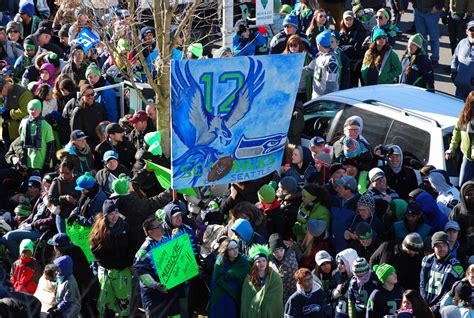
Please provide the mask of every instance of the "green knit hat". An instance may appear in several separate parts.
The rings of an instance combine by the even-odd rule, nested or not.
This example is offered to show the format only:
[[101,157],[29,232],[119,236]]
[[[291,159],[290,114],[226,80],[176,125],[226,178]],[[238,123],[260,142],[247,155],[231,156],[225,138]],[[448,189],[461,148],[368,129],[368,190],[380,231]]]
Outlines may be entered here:
[[290,5],[287,4],[283,4],[280,9],[280,13],[283,14],[289,14],[291,13],[293,9]]
[[269,249],[267,245],[253,244],[249,251],[248,255],[251,261],[255,261],[256,260],[260,257],[263,257],[267,259],[267,261],[270,254],[270,253]]
[[161,139],[161,132],[159,131],[154,131],[156,132],[152,132],[145,134],[144,139],[145,143],[149,146],[147,150],[156,156],[161,156],[162,154]]
[[95,74],[100,77],[102,74],[100,70],[96,64],[95,63],[91,63],[87,68],[85,74],[85,76],[87,79],[90,74]]
[[383,263],[379,265],[374,265],[373,269],[380,282],[383,284],[386,282],[390,275],[396,272],[395,268],[391,265],[384,263]]
[[264,184],[258,191],[258,195],[259,201],[265,203],[270,204],[274,202],[275,200],[275,195],[276,195],[275,191],[273,187],[267,184]]
[[409,38],[408,43],[408,44],[412,43],[418,47],[421,48],[423,47],[424,40],[423,36],[419,33],[416,33]]
[[29,101],[27,105],[27,110],[29,111],[34,109],[38,109],[40,112],[42,109],[42,104],[40,100],[36,99],[33,99]]
[[31,215],[32,211],[32,207],[28,204],[23,203],[18,205],[17,205],[14,210],[14,213],[19,216],[24,217]]
[[128,177],[122,177],[122,176],[112,182],[112,190],[114,191],[112,195],[127,195],[129,192],[129,181]]
[[23,251],[28,250],[32,252],[30,253],[34,253],[34,244],[32,240],[30,239],[23,239],[20,244],[19,249],[19,251],[20,255]]
[[390,201],[389,206],[392,212],[396,216],[398,220],[402,220],[403,219],[406,212],[407,207],[408,203],[405,200],[401,199],[393,199],[395,200]]
[[200,43],[191,43],[188,48],[188,52],[190,52],[195,56],[199,58],[202,57],[203,53],[203,45]]
[[374,30],[372,37],[372,42],[375,42],[377,38],[381,36],[383,37],[387,37],[387,36],[386,32],[382,29],[379,28],[379,29]]

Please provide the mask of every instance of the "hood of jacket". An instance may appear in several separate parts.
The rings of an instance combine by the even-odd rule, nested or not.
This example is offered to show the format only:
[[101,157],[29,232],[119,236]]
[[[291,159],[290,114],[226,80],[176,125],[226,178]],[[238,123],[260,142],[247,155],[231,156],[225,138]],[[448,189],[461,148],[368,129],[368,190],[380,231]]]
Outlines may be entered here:
[[388,164],[390,168],[393,172],[398,174],[401,170],[403,166],[403,152],[401,148],[397,145],[390,145],[389,148],[399,153],[400,155],[400,165],[397,167],[392,166],[389,160]]
[[61,274],[65,277],[67,277],[73,273],[73,262],[71,257],[66,255],[62,256],[61,256],[55,259],[53,263],[61,270]]
[[474,206],[469,206],[467,202],[466,201],[465,196],[468,191],[474,188],[474,181],[466,181],[462,186],[460,192],[461,210],[460,208],[462,214],[467,214],[474,213]]
[[428,177],[428,178],[431,184],[438,193],[443,193],[448,191],[451,187],[447,182],[445,178],[441,173],[436,171],[431,171]]
[[351,248],[349,248],[339,252],[336,256],[336,262],[339,262],[339,259],[343,259],[341,260],[343,261],[349,278],[353,276],[352,267],[353,262],[357,259],[358,256],[357,251]]
[[246,243],[250,241],[254,232],[254,231],[249,221],[248,221],[244,219],[238,219],[233,225],[230,229],[240,236],[243,240]]
[[438,213],[440,213],[440,211],[437,204],[435,199],[432,196],[432,195],[427,192],[422,192],[416,197],[415,201],[419,204],[423,214],[429,217],[433,217],[434,216]]

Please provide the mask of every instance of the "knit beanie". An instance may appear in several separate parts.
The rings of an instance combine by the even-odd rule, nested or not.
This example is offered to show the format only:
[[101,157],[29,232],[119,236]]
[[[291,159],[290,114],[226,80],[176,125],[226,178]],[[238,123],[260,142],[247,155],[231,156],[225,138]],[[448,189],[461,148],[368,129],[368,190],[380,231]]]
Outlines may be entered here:
[[155,156],[161,156],[162,154],[161,139],[161,132],[159,131],[153,131],[155,132],[150,132],[145,135],[144,138],[145,143],[149,146],[147,150],[153,154]]
[[69,35],[69,33],[68,33],[71,26],[71,24],[67,23],[62,26],[58,32],[58,36],[61,37],[68,37]]
[[85,74],[85,76],[87,79],[90,74],[95,74],[100,77],[102,74],[100,70],[95,63],[91,63],[87,68]]
[[387,36],[386,32],[382,29],[378,28],[379,29],[375,29],[372,36],[372,42],[375,42],[377,38],[381,36],[383,37],[387,37]]
[[285,246],[283,242],[283,237],[278,233],[272,233],[274,234],[270,235],[268,242],[269,242],[269,249],[272,254],[276,249],[282,248],[285,248]]
[[341,169],[345,170],[344,166],[340,163],[333,163],[330,168],[329,171],[329,176],[332,176],[334,173],[340,169]]
[[355,231],[358,238],[358,239],[362,240],[366,240],[372,238],[373,236],[373,231],[370,225],[366,222],[359,222],[361,223],[357,224]]
[[30,239],[23,239],[20,244],[19,249],[19,251],[20,255],[23,251],[28,250],[32,253],[34,252],[34,244],[32,240]]
[[24,48],[27,45],[32,48],[34,47],[36,52],[38,47],[37,43],[34,38],[34,37],[30,35],[25,38],[23,44]]
[[79,190],[78,191],[90,189],[96,184],[96,180],[88,173],[90,172],[86,172],[86,173],[79,177],[76,181],[76,185],[75,190]]
[[369,272],[370,266],[369,268],[369,264],[366,259],[362,257],[358,257],[354,262],[352,266],[352,271],[356,277],[361,277],[365,275]]
[[283,22],[283,26],[290,25],[296,27],[294,28],[298,28],[298,19],[296,15],[292,14],[287,14],[285,17]]
[[403,219],[406,212],[407,207],[408,203],[405,200],[401,199],[394,199],[389,202],[389,206],[391,211],[395,214],[398,220],[402,220]]
[[307,224],[307,229],[310,234],[314,237],[316,238],[319,237],[324,234],[326,230],[327,224],[325,221],[319,220],[309,220]]
[[423,46],[424,39],[422,35],[420,33],[416,33],[409,38],[408,43],[409,44],[413,43],[415,45],[419,48],[422,48]]
[[6,27],[6,31],[7,33],[11,30],[13,30],[19,32],[20,32],[21,28],[20,23],[15,21],[11,21],[7,23]]
[[378,277],[379,281],[383,284],[386,282],[390,275],[396,272],[395,268],[391,265],[384,263],[383,263],[379,265],[376,265],[373,267],[377,277]]
[[42,108],[42,104],[40,100],[36,99],[33,99],[29,101],[27,105],[27,110],[29,111],[34,109],[38,109],[40,112]]
[[422,237],[416,232],[412,232],[405,237],[402,242],[402,246],[411,251],[422,253],[424,248],[424,243]]
[[191,43],[188,48],[188,52],[192,53],[195,56],[199,58],[203,56],[203,45],[200,43]]
[[291,5],[287,4],[283,4],[280,9],[280,13],[283,14],[290,14],[292,12],[293,8],[292,9]]
[[331,45],[331,32],[328,30],[326,30],[317,35],[316,40],[317,44],[321,45],[321,46],[329,48]]
[[431,239],[431,247],[434,248],[436,244],[441,243],[448,244],[448,236],[445,232],[441,231],[437,231],[439,232],[434,233]]
[[232,53],[232,49],[231,48],[226,46],[223,46],[216,50],[215,54],[213,54],[213,58],[220,58],[226,53]]
[[364,8],[360,3],[358,4],[353,6],[352,9],[352,11],[357,17],[359,12],[360,11],[364,10]]
[[275,200],[275,196],[276,194],[274,189],[270,185],[266,184],[259,189],[257,194],[258,194],[259,201],[265,203],[270,204],[274,202]]
[[15,207],[14,212],[17,215],[23,217],[31,215],[32,211],[32,207],[28,204],[24,203],[20,203],[22,204],[19,204]]
[[370,211],[373,217],[374,214],[375,208],[375,203],[374,199],[371,195],[365,194],[359,198],[357,205],[357,207],[367,207]]
[[354,139],[350,137],[345,137],[343,141],[343,152],[345,157],[352,158],[359,156],[361,152],[361,148],[358,142]]
[[35,16],[34,15],[35,10],[34,5],[28,2],[24,2],[19,8],[19,13],[24,13],[31,17]]
[[331,167],[331,161],[332,163],[331,157],[327,152],[323,151],[319,153],[318,153],[315,158],[315,162],[320,164],[325,167]]
[[127,195],[129,192],[129,179],[126,177],[120,177],[120,178],[113,181],[112,184],[112,190],[115,192],[111,195]]
[[114,212],[118,211],[118,208],[112,200],[107,199],[107,200],[104,201],[102,208],[102,213],[105,217],[106,216]]
[[457,296],[459,299],[468,304],[472,304],[472,288],[469,282],[467,281],[459,281],[454,288],[455,296]]
[[295,194],[297,191],[298,187],[297,182],[295,178],[290,176],[286,176],[280,180],[279,185],[282,189],[286,190],[289,194]]
[[317,185],[312,183],[309,183],[304,186],[302,191],[302,195],[311,200],[311,201],[316,199],[318,195],[318,187]]

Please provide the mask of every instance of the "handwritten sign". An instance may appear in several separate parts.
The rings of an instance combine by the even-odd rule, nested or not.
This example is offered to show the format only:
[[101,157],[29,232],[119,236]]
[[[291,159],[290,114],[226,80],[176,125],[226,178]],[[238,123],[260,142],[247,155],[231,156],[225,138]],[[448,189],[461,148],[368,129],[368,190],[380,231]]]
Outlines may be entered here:
[[95,260],[90,248],[89,241],[92,228],[90,227],[86,227],[81,225],[76,222],[75,221],[72,225],[66,224],[66,233],[70,238],[72,243],[80,247],[84,253],[89,263]]
[[153,260],[161,283],[166,286],[168,290],[184,282],[197,275],[198,275],[199,271],[188,235],[184,234],[176,238],[157,247],[151,251]]

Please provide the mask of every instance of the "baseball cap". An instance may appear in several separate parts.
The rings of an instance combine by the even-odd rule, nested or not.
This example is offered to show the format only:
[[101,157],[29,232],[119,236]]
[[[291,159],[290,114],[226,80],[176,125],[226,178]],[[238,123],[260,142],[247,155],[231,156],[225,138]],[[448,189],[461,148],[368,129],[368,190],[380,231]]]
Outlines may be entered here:
[[328,262],[332,262],[332,258],[328,252],[324,250],[320,250],[322,251],[318,251],[315,256],[315,261],[318,266],[320,266],[325,263]]
[[357,182],[355,178],[351,176],[344,176],[336,180],[336,185],[343,186],[355,191],[357,190]]
[[71,132],[70,139],[72,141],[85,139],[89,136],[86,136],[84,132],[81,130],[75,130]]
[[461,229],[458,222],[454,221],[451,221],[447,222],[444,228],[445,233],[446,232],[451,229],[458,231],[458,232],[462,230]]
[[110,151],[106,151],[103,156],[103,161],[106,163],[111,159],[119,160],[118,159],[119,156],[118,153],[113,150],[108,150]]
[[314,137],[310,140],[310,147],[321,146],[325,144],[325,140],[322,137],[316,136]]
[[72,247],[71,241],[67,234],[63,233],[56,233],[52,238],[47,241],[48,244],[59,248],[62,249],[66,249]]
[[40,176],[30,176],[30,178],[28,180],[28,187],[34,187],[41,188],[41,181],[42,181]]
[[128,120],[132,123],[132,124],[141,121],[147,121],[148,119],[148,117],[145,111],[141,110],[137,112]]
[[466,30],[470,30],[469,29],[474,27],[474,20],[470,21],[467,25],[467,26]]
[[106,127],[106,134],[108,135],[118,133],[122,133],[126,130],[117,123],[109,123]]

